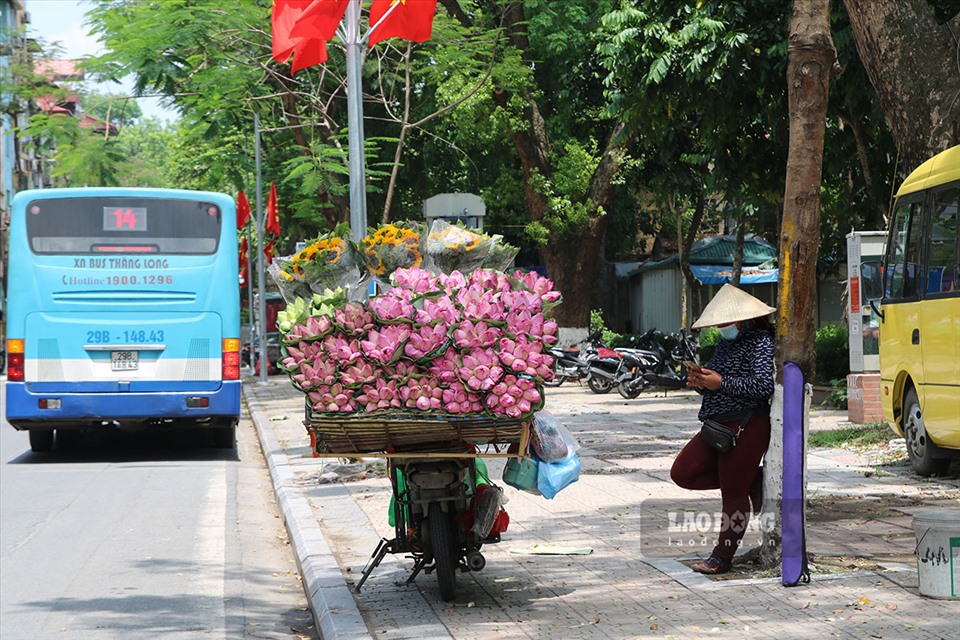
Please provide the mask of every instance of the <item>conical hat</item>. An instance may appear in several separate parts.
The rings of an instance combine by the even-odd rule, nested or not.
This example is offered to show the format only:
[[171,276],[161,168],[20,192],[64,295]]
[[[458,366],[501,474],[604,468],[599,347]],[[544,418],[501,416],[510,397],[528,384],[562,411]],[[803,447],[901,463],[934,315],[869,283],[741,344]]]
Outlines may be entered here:
[[725,284],[711,301],[707,304],[698,320],[692,325],[692,329],[698,329],[711,326],[722,325],[768,315],[776,310],[755,297],[730,284]]

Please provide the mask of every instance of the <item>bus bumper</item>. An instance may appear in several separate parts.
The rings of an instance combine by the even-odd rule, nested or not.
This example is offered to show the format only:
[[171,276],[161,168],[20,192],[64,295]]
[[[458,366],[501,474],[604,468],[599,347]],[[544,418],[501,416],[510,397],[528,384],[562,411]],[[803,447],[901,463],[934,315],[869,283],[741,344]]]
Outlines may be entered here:
[[6,386],[6,419],[16,429],[25,429],[45,423],[47,427],[67,423],[87,423],[92,425],[107,422],[166,420],[192,421],[213,418],[229,418],[238,419],[240,411],[241,381],[223,381],[219,389],[214,391],[143,392],[137,393],[112,392],[32,392],[25,383],[7,381]]

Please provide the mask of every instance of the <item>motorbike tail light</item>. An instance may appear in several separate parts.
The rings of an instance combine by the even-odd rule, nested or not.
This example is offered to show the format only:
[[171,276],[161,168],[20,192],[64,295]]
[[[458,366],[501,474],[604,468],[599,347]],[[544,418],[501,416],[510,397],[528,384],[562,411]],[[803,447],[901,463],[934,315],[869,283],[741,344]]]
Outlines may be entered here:
[[20,339],[7,339],[7,351],[8,355],[7,370],[8,381],[21,382],[25,380],[24,369],[25,358],[24,353],[24,340]]

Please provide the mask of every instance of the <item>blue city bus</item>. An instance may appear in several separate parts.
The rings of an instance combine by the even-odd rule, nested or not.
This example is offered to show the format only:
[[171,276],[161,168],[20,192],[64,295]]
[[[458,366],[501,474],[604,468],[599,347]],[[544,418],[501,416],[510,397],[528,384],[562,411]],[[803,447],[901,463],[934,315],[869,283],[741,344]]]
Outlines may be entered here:
[[224,194],[182,190],[127,188],[66,188],[22,191],[14,196],[9,236],[9,280],[6,309],[7,352],[6,419],[15,429],[28,431],[31,449],[40,452],[74,443],[84,429],[117,428],[129,430],[167,426],[187,426],[211,430],[214,446],[233,447],[240,409],[240,330],[236,212],[233,200]]

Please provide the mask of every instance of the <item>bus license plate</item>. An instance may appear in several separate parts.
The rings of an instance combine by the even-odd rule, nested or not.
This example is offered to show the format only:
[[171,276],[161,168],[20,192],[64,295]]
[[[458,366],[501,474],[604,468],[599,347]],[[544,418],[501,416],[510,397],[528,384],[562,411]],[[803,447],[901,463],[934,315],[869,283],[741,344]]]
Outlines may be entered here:
[[138,351],[111,351],[111,366],[113,371],[123,371],[138,370],[139,355]]

